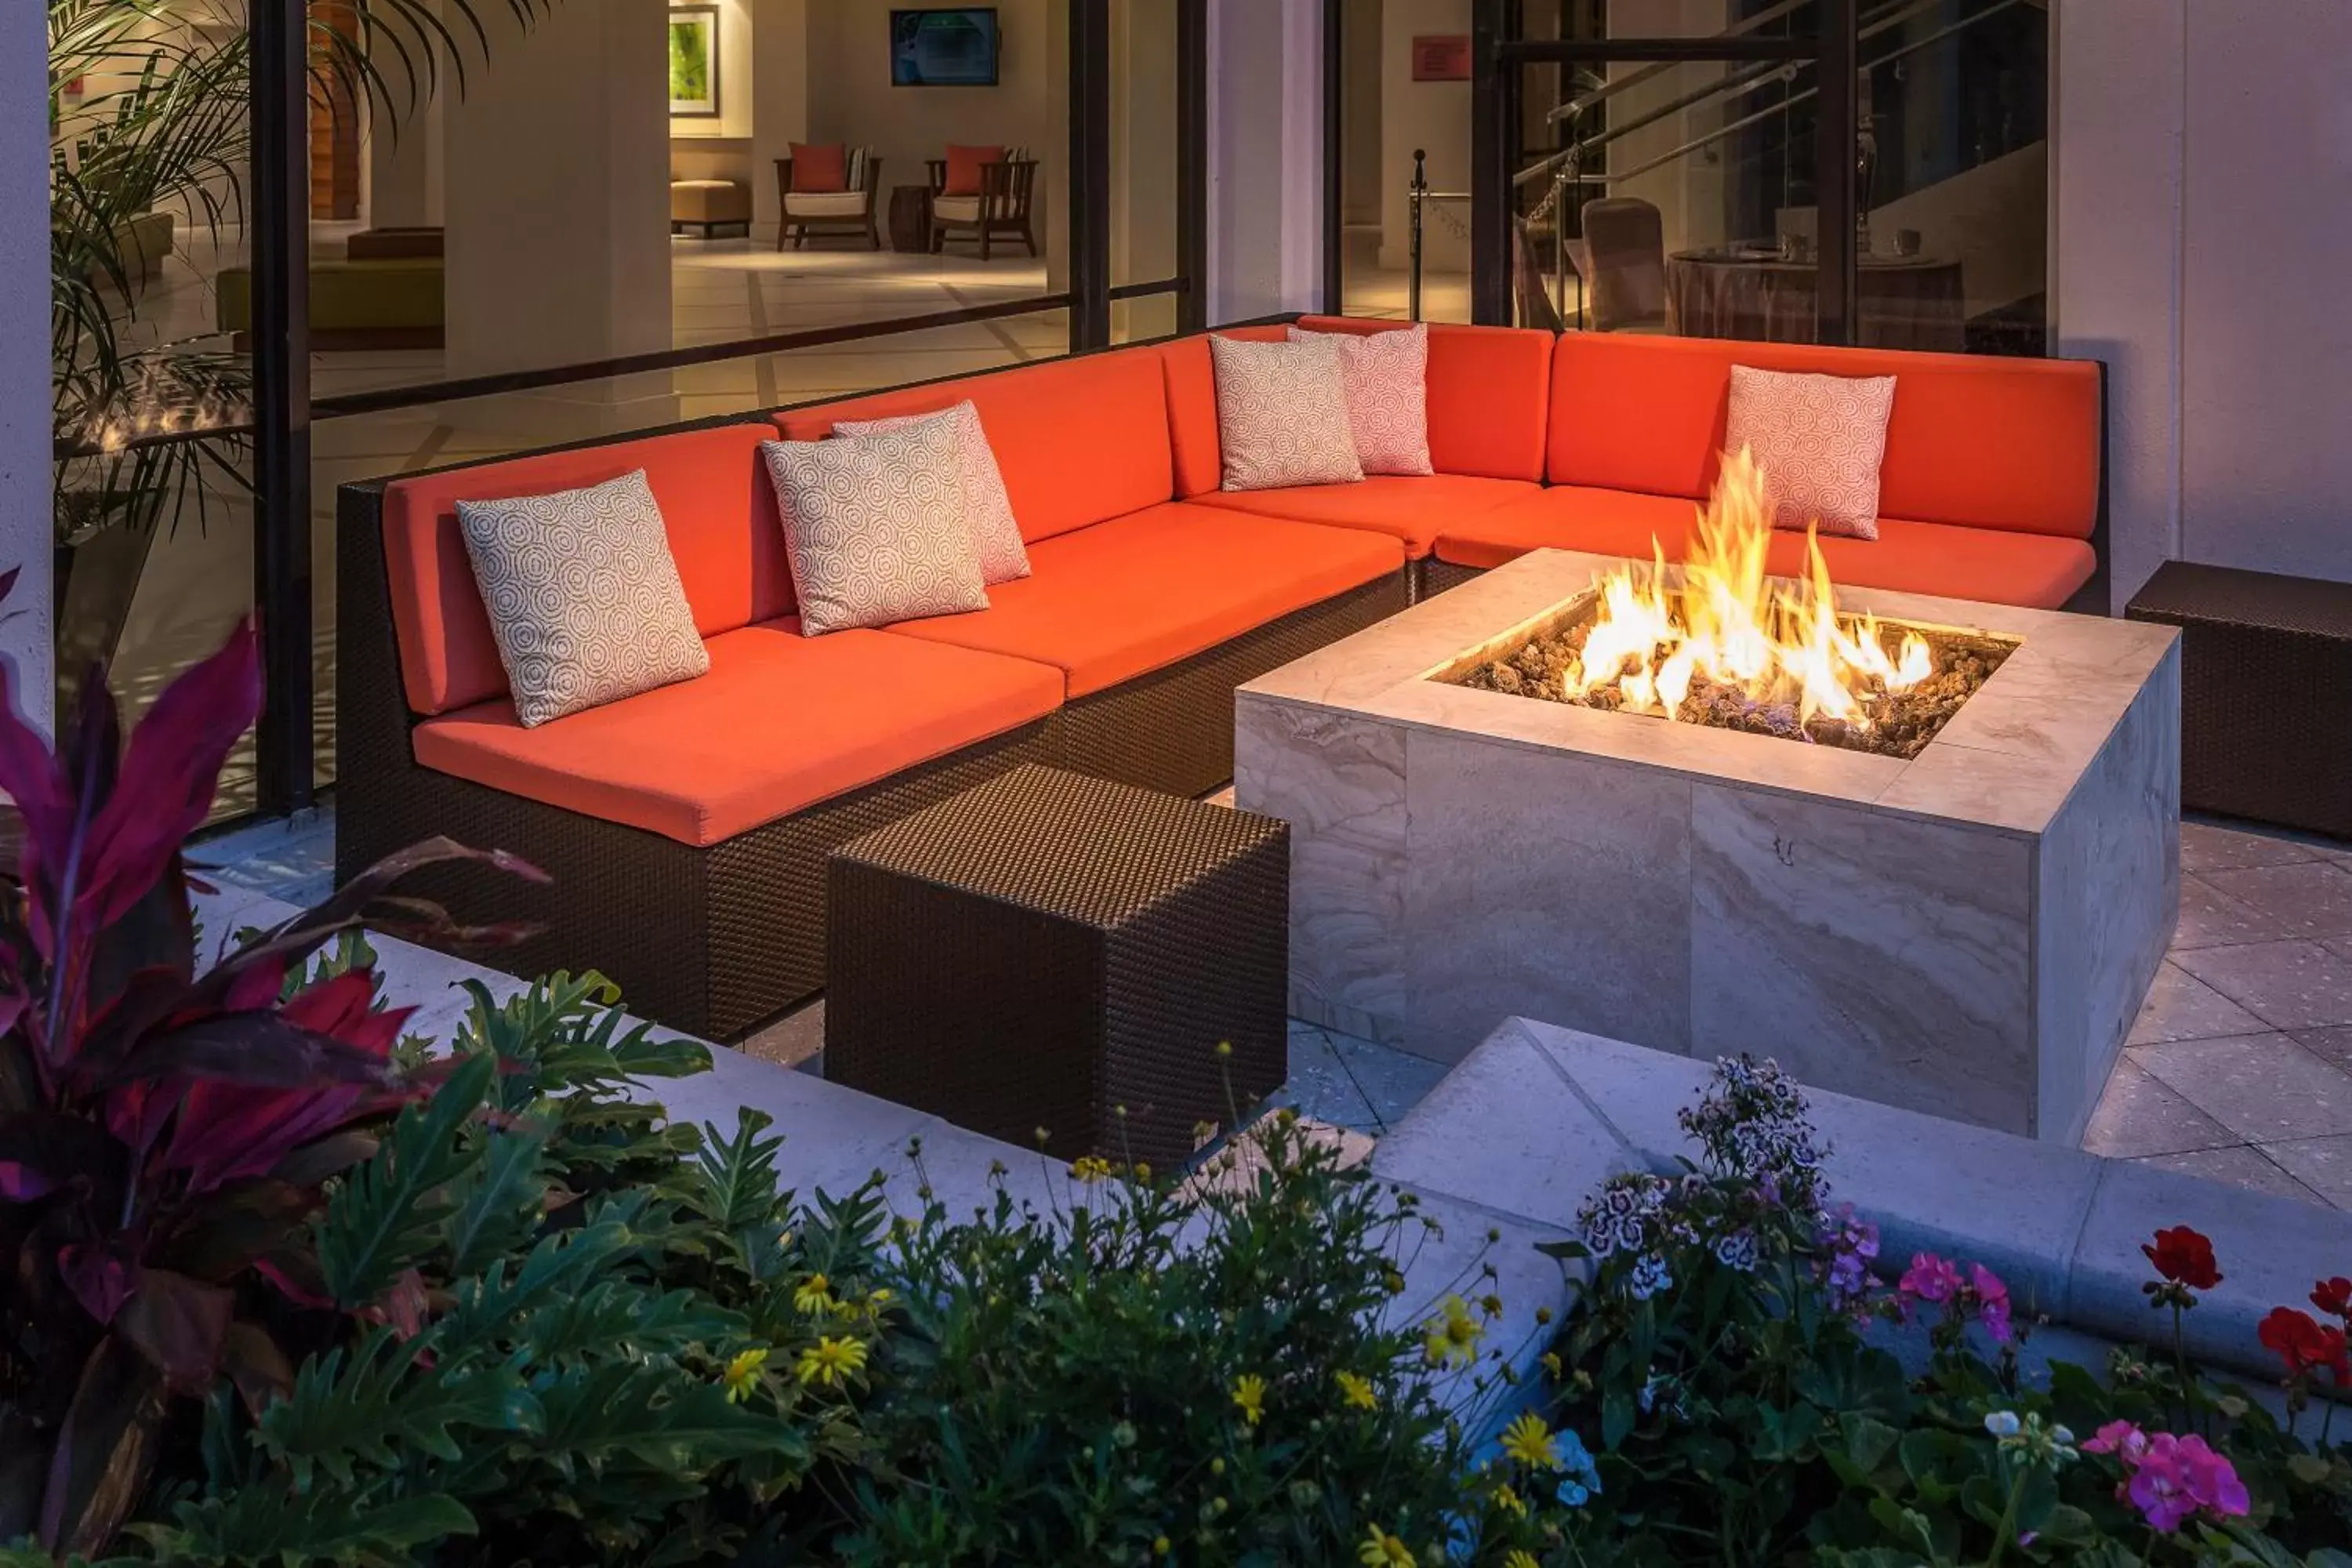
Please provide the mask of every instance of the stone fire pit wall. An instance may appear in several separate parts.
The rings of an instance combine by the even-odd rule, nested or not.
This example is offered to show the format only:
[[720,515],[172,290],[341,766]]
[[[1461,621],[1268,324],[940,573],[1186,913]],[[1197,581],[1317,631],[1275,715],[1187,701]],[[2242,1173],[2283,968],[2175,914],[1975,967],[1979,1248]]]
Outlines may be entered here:
[[1243,688],[1237,701],[1236,804],[1293,824],[1292,1009],[1295,1015],[1445,1061],[1458,1061],[1506,1016],[1524,1016],[1691,1057],[1754,1051],[1822,1088],[2046,1140],[2077,1142],[2169,941],[2179,899],[2179,660],[2176,633],[2149,625],[1854,589],[1841,603],[1898,620],[2016,638],[2015,652],[1918,757],[1907,761],[1468,689],[1426,679],[1482,646],[1504,647],[1616,562],[1547,551],[1524,558]]

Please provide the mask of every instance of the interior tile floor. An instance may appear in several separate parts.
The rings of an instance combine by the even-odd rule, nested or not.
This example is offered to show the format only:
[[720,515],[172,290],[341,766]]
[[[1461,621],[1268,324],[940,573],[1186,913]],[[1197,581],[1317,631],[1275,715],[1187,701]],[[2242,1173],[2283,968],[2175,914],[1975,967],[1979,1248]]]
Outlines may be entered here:
[[[2177,1169],[2243,1187],[2352,1210],[2352,845],[2193,819],[2182,829],[2182,900],[2179,933],[2083,1142],[2091,1152]],[[1381,1136],[1436,1085],[1446,1068],[1409,1052],[1294,1021],[1290,1027],[1290,1080],[1283,1097],[1305,1114],[1349,1131]],[[332,887],[333,812],[331,805],[294,820],[242,826],[202,843],[192,857],[209,879],[308,904]],[[821,1074],[824,1005],[820,998],[755,1034],[743,1047],[761,1058]]]

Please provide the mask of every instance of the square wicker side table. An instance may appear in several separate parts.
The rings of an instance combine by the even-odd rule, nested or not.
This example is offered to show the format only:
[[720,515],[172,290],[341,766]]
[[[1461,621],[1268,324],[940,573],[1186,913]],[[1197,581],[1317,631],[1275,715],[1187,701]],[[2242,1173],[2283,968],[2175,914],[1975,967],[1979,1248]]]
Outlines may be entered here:
[[1089,1154],[1172,1169],[1197,1148],[1196,1124],[1225,1126],[1286,1081],[1289,826],[1281,821],[1030,764],[840,847],[830,858],[825,1077],[1025,1147],[1045,1129],[1047,1153],[1064,1160]]
[[2181,799],[2188,808],[2352,839],[2352,584],[2174,561],[2164,563],[2130,602],[2127,617],[2181,627]]

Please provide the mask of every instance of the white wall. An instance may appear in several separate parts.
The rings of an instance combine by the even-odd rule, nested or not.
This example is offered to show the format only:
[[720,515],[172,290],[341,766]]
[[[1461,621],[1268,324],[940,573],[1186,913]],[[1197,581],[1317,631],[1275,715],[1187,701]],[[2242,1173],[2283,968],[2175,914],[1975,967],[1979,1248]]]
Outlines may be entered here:
[[1321,0],[1211,0],[1208,16],[1209,74],[1208,320],[1218,324],[1279,311],[1319,309],[1322,226]]
[[48,728],[53,705],[51,574],[52,552],[47,258],[47,192],[48,142],[46,12],[29,4],[0,7],[0,276],[8,285],[0,290],[0,568],[21,571],[15,592],[0,612],[0,655],[13,667],[19,711],[37,726]]
[[2343,279],[2352,275],[2352,118],[2341,76],[2352,51],[2352,7],[2338,0],[2070,0],[2055,8],[2058,102],[2053,226],[2053,306],[2062,351],[2109,362],[2114,589],[2121,605],[2165,557],[2352,581],[2352,313],[2345,309]]
[[[1410,205],[1407,193],[1412,180],[1414,150],[1427,152],[1426,176],[1433,191],[1459,193],[1470,189],[1471,86],[1469,82],[1414,82],[1412,71],[1412,39],[1418,35],[1467,35],[1471,30],[1471,0],[1386,0],[1381,12],[1381,239],[1378,264],[1385,270],[1403,270],[1410,261]],[[1424,219],[1423,265],[1429,272],[1465,272],[1469,264],[1468,203],[1433,204]]]
[[[464,375],[660,350],[671,345],[668,134],[664,0],[600,0],[553,7],[527,34],[501,6],[481,7],[491,34],[491,78],[446,107],[447,369]],[[546,401],[607,405],[613,429],[662,422],[667,377],[658,387],[618,388],[599,383],[541,395]],[[533,398],[508,396],[484,408],[526,427]]]

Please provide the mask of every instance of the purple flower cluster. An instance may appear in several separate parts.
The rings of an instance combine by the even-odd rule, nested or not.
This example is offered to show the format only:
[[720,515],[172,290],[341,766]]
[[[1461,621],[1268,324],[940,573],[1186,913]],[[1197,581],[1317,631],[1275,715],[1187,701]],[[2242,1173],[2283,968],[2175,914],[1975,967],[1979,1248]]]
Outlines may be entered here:
[[1881,1252],[1877,1226],[1858,1217],[1851,1202],[1818,1215],[1817,1244],[1823,1254],[1818,1274],[1832,1309],[1864,1318],[1872,1316],[1875,1296],[1870,1265]]

